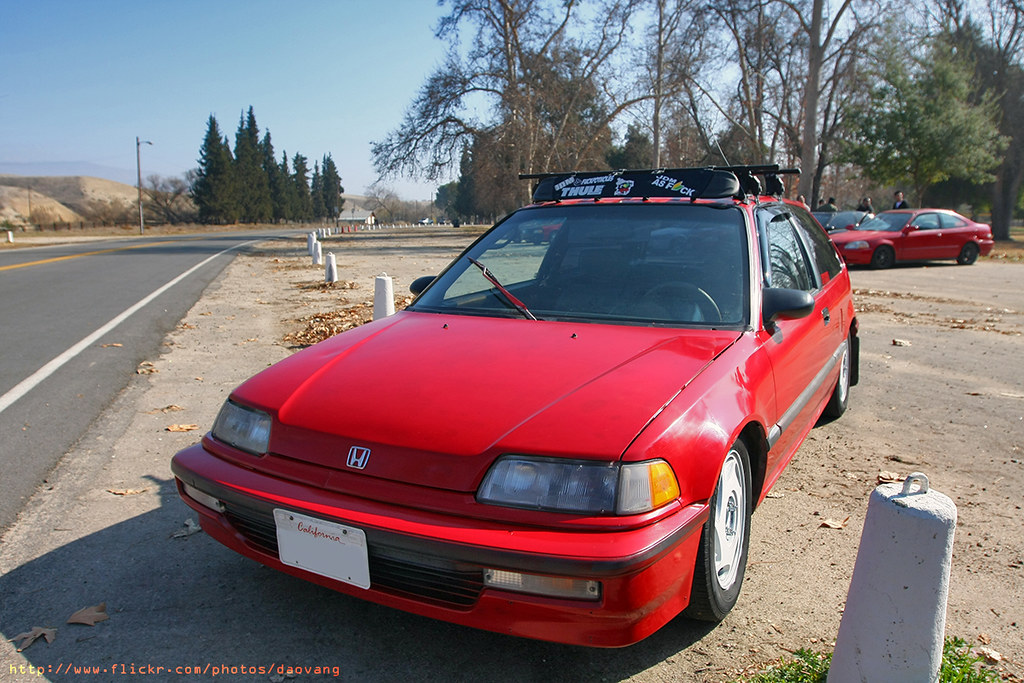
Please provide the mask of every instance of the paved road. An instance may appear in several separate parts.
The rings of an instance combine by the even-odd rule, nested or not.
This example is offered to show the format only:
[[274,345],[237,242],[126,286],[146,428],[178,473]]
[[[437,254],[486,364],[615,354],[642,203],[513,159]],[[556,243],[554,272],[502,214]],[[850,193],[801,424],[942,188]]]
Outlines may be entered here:
[[153,237],[80,243],[0,252],[0,529],[8,527],[30,495],[56,463],[122,388],[141,363],[158,354],[160,343],[239,248],[269,233],[247,233],[189,236]]

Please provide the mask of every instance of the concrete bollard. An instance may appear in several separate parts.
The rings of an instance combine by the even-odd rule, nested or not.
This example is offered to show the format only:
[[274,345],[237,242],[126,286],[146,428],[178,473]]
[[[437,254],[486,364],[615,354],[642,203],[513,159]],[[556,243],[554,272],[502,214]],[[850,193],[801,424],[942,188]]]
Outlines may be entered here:
[[11,231],[7,231],[7,242],[9,243],[13,243],[14,241],[13,232]]
[[336,258],[333,252],[328,252],[326,257],[325,272],[325,283],[335,283],[338,279]]
[[319,242],[315,242],[312,260],[313,265],[322,265],[323,259],[322,244]]
[[395,311],[394,302],[393,279],[385,273],[383,273],[375,278],[374,301],[374,307],[373,318],[375,320],[392,315]]
[[307,246],[309,255],[312,256],[314,255],[314,246],[317,241],[316,238],[315,233],[311,232],[307,236]]
[[957,517],[955,504],[944,494],[930,490],[925,474],[913,473],[902,484],[884,484],[876,488],[870,497],[859,549],[827,679],[828,683],[856,683],[880,681],[932,682],[937,680],[941,664],[954,531]]

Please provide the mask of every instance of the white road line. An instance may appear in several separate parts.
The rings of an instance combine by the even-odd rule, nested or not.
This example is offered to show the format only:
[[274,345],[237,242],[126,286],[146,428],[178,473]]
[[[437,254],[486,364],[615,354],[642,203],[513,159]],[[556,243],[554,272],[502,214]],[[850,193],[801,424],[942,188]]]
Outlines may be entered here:
[[224,254],[260,240],[251,240],[231,247],[207,258],[159,288],[59,355],[0,397],[0,413],[4,412],[11,405],[49,377],[61,367],[118,325],[160,295],[211,261]]

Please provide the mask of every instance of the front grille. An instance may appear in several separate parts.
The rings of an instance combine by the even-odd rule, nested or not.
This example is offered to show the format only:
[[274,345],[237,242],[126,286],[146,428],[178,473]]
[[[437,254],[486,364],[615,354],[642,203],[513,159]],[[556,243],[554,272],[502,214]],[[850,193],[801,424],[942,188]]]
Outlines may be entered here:
[[[369,570],[372,588],[383,588],[428,600],[454,606],[469,606],[475,603],[483,589],[482,568],[476,565],[451,561],[444,558],[425,555],[371,542],[368,538]],[[272,514],[243,505],[225,502],[225,517],[251,544],[274,556],[278,555],[276,528]]]

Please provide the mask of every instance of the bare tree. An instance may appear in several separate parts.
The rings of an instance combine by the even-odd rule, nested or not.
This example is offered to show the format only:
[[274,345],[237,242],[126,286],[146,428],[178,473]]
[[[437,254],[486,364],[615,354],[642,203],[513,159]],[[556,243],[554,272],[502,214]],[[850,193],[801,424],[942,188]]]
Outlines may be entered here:
[[471,46],[463,59],[454,46],[442,67],[429,77],[408,110],[401,126],[372,148],[375,165],[382,177],[405,175],[437,178],[455,167],[464,150],[486,135],[489,146],[501,149],[507,174],[554,170],[553,165],[571,169],[601,158],[610,138],[610,122],[640,99],[615,88],[624,79],[612,77],[612,58],[622,46],[635,0],[605,0],[602,6],[587,15],[593,23],[578,14],[578,0],[555,3],[538,0],[453,0],[450,14],[441,20],[436,36],[459,45],[459,32],[468,28],[474,35],[465,42]]
[[197,210],[189,195],[190,185],[184,177],[165,177],[154,174],[148,176],[144,190],[146,197],[145,207],[151,220],[171,224],[191,222],[197,218]]

